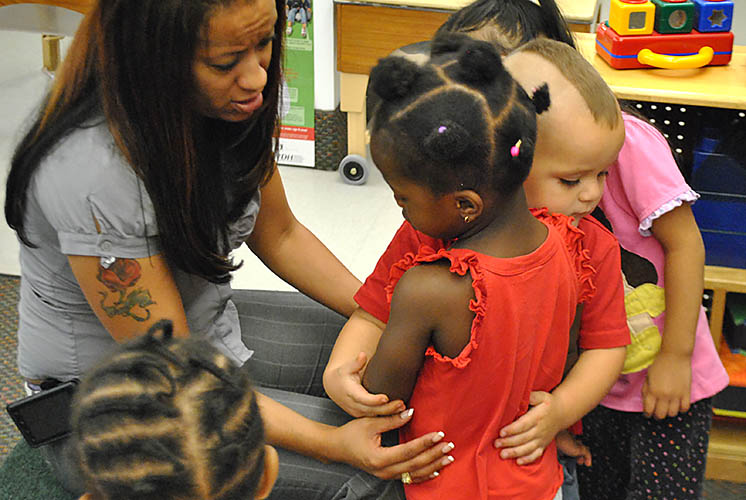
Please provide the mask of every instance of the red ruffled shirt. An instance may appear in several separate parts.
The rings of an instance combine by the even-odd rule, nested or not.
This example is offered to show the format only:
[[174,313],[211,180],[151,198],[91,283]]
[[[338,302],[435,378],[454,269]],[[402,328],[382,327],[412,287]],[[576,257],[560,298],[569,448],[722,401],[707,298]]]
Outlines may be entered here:
[[530,391],[550,391],[560,382],[568,348],[568,331],[578,303],[585,303],[581,321],[580,345],[584,348],[618,347],[630,343],[624,307],[618,244],[613,236],[594,219],[585,218],[578,229],[571,226],[568,218],[541,210],[533,213],[550,228],[549,236],[543,245],[533,253],[512,259],[497,259],[464,249],[448,249],[450,242],[434,239],[416,231],[406,221],[400,228],[371,275],[354,297],[360,306],[383,322],[388,321],[391,294],[396,283],[406,270],[420,262],[449,259],[453,273],[472,275],[475,299],[469,306],[475,314],[470,342],[454,360],[444,356],[429,347],[409,405],[417,410],[417,417],[400,433],[403,442],[435,430],[443,430],[456,447],[452,453],[456,461],[443,470],[438,479],[407,487],[407,499],[470,498],[512,499],[519,498],[552,498],[563,481],[553,442],[540,459],[527,466],[518,466],[514,460],[502,460],[492,444],[500,429],[527,411]]

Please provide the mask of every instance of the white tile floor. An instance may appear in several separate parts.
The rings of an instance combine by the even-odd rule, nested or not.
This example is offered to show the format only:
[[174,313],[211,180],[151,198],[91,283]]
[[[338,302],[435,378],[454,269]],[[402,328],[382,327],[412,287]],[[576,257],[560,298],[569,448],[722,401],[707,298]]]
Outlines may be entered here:
[[[379,173],[373,169],[365,185],[353,186],[344,183],[337,172],[328,172],[298,167],[284,167],[280,168],[291,207],[297,218],[319,237],[342,262],[362,281],[366,278],[401,222],[401,214]],[[41,34],[0,30],[0,171],[4,180],[9,166],[13,148],[31,112],[38,104],[50,80],[42,71]],[[274,275],[244,246],[237,253],[237,257],[244,260],[244,265],[235,275],[233,284],[234,288],[252,288],[278,290],[292,290],[292,288]],[[0,273],[19,275],[18,246],[14,233],[5,223],[4,216],[0,220]],[[67,48],[69,41],[66,37],[62,46],[63,51]],[[0,202],[4,202],[4,183],[0,195]]]

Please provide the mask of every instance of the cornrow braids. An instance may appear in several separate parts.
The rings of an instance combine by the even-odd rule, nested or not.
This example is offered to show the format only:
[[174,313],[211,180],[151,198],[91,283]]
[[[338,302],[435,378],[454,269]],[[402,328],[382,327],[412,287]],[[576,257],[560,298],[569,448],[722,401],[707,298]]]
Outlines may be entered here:
[[426,185],[436,194],[465,188],[477,190],[486,189],[503,194],[512,192],[520,186],[527,176],[532,162],[536,131],[536,114],[549,106],[548,89],[545,85],[535,92],[535,99],[531,98],[503,67],[500,55],[492,44],[475,40],[466,35],[454,33],[444,33],[433,39],[430,60],[422,66],[394,55],[380,60],[370,75],[371,86],[382,99],[373,113],[372,135],[387,134],[394,146],[392,153],[399,158],[403,176]]
[[77,389],[72,414],[73,440],[89,491],[102,500],[138,500],[200,499],[229,500],[251,498],[262,476],[264,461],[264,430],[254,391],[247,375],[207,342],[193,339],[173,339],[171,321],[161,321],[152,327],[147,335],[125,345],[87,374]]

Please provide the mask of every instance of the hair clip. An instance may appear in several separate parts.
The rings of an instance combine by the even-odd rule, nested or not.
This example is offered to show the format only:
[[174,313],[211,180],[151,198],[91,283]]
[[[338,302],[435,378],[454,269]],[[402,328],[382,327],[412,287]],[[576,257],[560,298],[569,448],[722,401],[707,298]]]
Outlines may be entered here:
[[441,125],[438,129],[438,133],[440,134],[444,133],[447,129],[447,126],[443,125]]
[[510,153],[512,157],[516,157],[519,155],[520,151],[520,147],[522,143],[522,139],[520,139],[510,148]]

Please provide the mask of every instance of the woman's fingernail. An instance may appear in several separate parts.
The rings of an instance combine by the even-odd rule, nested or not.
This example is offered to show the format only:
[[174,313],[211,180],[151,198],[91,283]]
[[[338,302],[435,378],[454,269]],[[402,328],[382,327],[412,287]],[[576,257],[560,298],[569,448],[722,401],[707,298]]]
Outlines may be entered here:
[[499,439],[498,441],[497,439],[494,443],[494,447],[496,448],[500,448],[501,447]]
[[445,466],[445,465],[449,465],[451,463],[455,460],[451,455],[447,456],[442,460],[441,464]]
[[432,442],[435,443],[436,443],[443,439],[445,435],[442,431],[439,431],[434,437],[433,435]]
[[450,452],[455,446],[453,442],[448,442],[442,449],[442,453],[445,453],[443,454]]
[[439,476],[439,472],[435,471],[436,472],[433,472],[430,476],[431,479],[433,479]]
[[400,417],[403,419],[405,419],[409,417],[413,414],[414,410],[415,409],[411,408],[409,409],[404,411],[400,413]]

